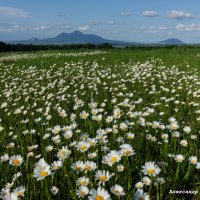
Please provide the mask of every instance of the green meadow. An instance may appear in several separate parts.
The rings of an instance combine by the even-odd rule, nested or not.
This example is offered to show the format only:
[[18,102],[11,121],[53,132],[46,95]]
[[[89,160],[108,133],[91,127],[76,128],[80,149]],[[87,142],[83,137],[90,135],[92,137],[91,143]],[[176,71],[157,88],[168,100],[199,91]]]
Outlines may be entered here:
[[13,52],[0,54],[0,177],[0,198],[15,200],[19,199],[32,200],[40,199],[73,200],[79,199],[100,200],[132,200],[179,200],[200,199],[200,75],[200,48],[196,46],[170,46],[166,47],[138,47],[119,49],[96,50],[62,51]]

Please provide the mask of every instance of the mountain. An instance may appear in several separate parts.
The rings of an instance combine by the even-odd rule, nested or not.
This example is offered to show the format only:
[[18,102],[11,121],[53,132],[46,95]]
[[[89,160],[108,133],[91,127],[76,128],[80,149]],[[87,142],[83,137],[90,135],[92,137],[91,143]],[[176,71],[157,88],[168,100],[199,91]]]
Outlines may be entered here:
[[173,38],[161,41],[157,43],[145,43],[133,42],[121,41],[111,40],[105,39],[97,35],[91,34],[85,34],[77,30],[71,33],[66,33],[64,32],[54,37],[50,38],[42,38],[44,39],[37,38],[33,38],[26,40],[10,41],[5,43],[18,44],[22,44],[47,45],[54,45],[73,44],[86,44],[84,43],[99,44],[108,43],[114,46],[119,47],[129,46],[136,45],[179,45],[186,44],[179,39]]
[[62,33],[58,35],[57,36],[52,38],[44,39],[42,40],[46,43],[61,43],[68,44],[85,43],[103,43],[107,42],[107,40],[102,38],[102,37],[96,35],[88,34],[84,34],[79,31],[75,31],[71,33]]
[[179,45],[186,44],[184,42],[176,38],[172,38],[158,42],[158,44],[171,45]]
[[140,43],[130,42],[121,41],[109,40],[105,39],[97,35],[91,34],[84,34],[81,32],[77,30],[71,33],[66,33],[64,32],[54,37],[50,38],[38,39],[40,38],[33,38],[26,40],[10,41],[6,43],[21,44],[43,44],[47,45],[52,44],[61,44],[59,45],[66,44],[83,44],[87,43],[98,44],[109,43],[114,45],[114,44],[118,45],[122,44],[123,45],[131,45],[138,44]]

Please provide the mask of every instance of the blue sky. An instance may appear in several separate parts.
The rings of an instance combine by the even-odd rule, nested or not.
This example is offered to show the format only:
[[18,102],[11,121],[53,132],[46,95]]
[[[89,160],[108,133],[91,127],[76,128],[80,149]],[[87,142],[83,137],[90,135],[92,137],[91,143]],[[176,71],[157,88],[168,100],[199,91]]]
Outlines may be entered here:
[[179,38],[185,42],[192,43],[200,42],[200,15],[199,11],[200,7],[200,0],[194,0],[116,0],[51,0],[47,1],[37,0],[0,0],[0,40],[13,40],[26,39],[34,37],[42,38],[55,36],[63,32],[71,32],[75,30],[79,30],[86,33],[96,34],[105,38],[125,41],[146,42],[155,42],[169,38]]

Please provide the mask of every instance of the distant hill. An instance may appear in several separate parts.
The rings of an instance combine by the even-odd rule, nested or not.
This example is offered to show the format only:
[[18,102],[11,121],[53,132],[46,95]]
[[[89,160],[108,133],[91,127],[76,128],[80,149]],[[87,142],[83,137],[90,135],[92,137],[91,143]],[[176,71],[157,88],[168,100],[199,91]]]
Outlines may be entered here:
[[140,43],[122,41],[108,40],[101,37],[97,35],[91,34],[84,34],[81,32],[77,30],[71,33],[66,33],[64,32],[54,37],[50,38],[38,39],[40,38],[33,38],[26,40],[10,41],[6,43],[11,43],[15,44],[19,43],[20,44],[43,44],[47,45],[56,44],[83,44],[87,43],[96,44],[101,44],[106,43],[120,45],[120,44],[127,45],[131,45],[138,44]]
[[141,45],[177,45],[186,44],[179,39],[173,38],[161,41],[157,43],[147,43],[131,42],[123,41],[111,40],[105,39],[97,35],[91,34],[85,34],[77,30],[71,33],[66,33],[64,32],[54,37],[50,38],[42,38],[44,39],[37,38],[33,38],[26,40],[8,41],[5,43],[16,44],[24,44],[43,45],[55,45],[74,44],[84,44],[88,43],[95,44],[99,44],[108,43],[114,46],[116,45],[116,47],[124,46]]
[[69,44],[84,43],[104,43],[108,40],[102,38],[102,37],[96,35],[88,34],[84,34],[79,31],[75,31],[71,33],[62,33],[58,35],[57,36],[52,38],[45,39],[41,40],[46,43],[65,43]]
[[172,45],[177,45],[186,44],[184,42],[176,38],[172,38],[158,42],[158,44]]

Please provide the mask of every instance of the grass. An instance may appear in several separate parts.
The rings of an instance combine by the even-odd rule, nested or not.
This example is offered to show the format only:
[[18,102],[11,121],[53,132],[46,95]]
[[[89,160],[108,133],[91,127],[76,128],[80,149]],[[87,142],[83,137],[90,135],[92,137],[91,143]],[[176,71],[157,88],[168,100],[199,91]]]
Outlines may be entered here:
[[[139,49],[116,49],[98,52],[92,55],[84,51],[59,51],[28,53],[24,58],[24,53],[5,53],[0,55],[0,88],[1,92],[0,97],[0,137],[1,161],[0,165],[1,173],[0,188],[7,189],[3,195],[3,199],[12,193],[20,199],[34,200],[39,199],[80,199],[80,195],[87,199],[101,198],[110,199],[139,199],[137,189],[143,189],[140,194],[153,200],[176,199],[199,199],[200,188],[199,175],[199,158],[200,154],[199,145],[199,101],[200,81],[199,76],[200,52],[199,48],[177,47],[171,48]],[[94,169],[90,171],[83,165],[83,171],[71,168],[79,161],[85,163],[90,160]],[[198,191],[198,194],[170,194],[170,190],[185,191]],[[88,190],[97,190],[98,186],[103,188],[103,194],[87,194]],[[98,170],[108,172],[112,176],[106,175],[105,184],[102,177],[98,177]],[[117,184],[122,186],[124,192],[113,192],[112,187]],[[51,165],[58,160],[62,163],[56,171]],[[81,176],[84,180],[89,179],[89,184],[76,182]],[[149,185],[143,181],[144,176],[149,180]],[[20,154],[23,160],[13,157]],[[178,160],[179,155],[183,156],[183,160]],[[80,188],[81,184],[86,186],[86,189]],[[120,170],[119,164],[123,166],[124,170]],[[147,163],[152,161],[150,169]],[[97,156],[92,159],[91,153]],[[19,177],[13,177],[20,172]],[[123,143],[129,146],[122,147]],[[19,162],[19,166],[15,165]]]

